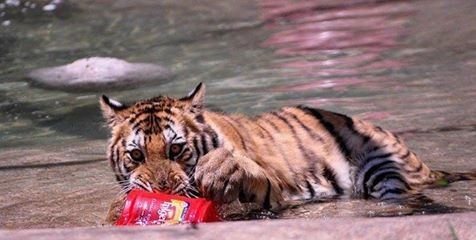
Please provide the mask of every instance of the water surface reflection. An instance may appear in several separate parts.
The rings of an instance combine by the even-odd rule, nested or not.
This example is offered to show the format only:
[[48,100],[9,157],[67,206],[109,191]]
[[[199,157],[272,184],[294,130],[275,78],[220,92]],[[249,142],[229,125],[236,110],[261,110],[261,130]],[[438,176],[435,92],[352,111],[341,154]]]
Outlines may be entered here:
[[395,82],[387,76],[381,76],[386,73],[400,69],[406,66],[404,59],[391,56],[391,51],[403,45],[401,41],[405,35],[405,26],[410,22],[410,18],[415,12],[411,3],[398,1],[377,3],[373,1],[273,1],[269,0],[262,3],[262,17],[267,23],[265,27],[272,29],[274,33],[261,45],[275,49],[275,54],[284,60],[277,63],[281,67],[296,70],[285,74],[288,76],[299,75],[308,79],[305,83],[292,83],[275,88],[275,90],[308,91],[314,91],[318,88],[332,88],[338,90],[344,90],[351,85],[363,85],[375,88],[381,87],[386,82]]

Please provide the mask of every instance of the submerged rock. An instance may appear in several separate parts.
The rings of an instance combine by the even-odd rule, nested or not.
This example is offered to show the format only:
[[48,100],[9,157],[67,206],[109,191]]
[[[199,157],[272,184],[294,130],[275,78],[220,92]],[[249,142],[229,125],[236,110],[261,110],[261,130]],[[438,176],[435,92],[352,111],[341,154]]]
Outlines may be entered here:
[[131,87],[137,87],[154,83],[154,85],[169,82],[172,78],[172,73],[165,68],[159,65],[148,63],[130,63],[121,59],[100,57],[91,57],[77,60],[69,64],[55,67],[43,68],[34,70],[27,75],[33,82],[34,84],[42,87],[70,91],[92,91],[97,90],[120,89]]

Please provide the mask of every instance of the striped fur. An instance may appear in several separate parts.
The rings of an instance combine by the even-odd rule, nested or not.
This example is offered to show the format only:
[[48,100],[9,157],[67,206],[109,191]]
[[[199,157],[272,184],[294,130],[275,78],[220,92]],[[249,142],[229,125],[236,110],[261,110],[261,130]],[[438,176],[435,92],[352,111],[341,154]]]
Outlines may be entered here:
[[[369,123],[340,114],[305,106],[287,107],[252,118],[235,114],[225,114],[206,110],[203,106],[205,87],[201,84],[187,96],[181,99],[161,97],[140,101],[129,107],[103,96],[100,102],[105,116],[112,130],[108,156],[117,179],[124,189],[141,188],[151,191],[156,190],[192,196],[204,196],[220,202],[236,201],[261,203],[264,209],[278,209],[293,201],[310,200],[342,196],[383,199],[394,199],[419,193],[423,187],[439,179],[462,180],[474,179],[474,174],[454,174],[432,171],[412,152],[408,149],[402,140],[393,134]],[[134,160],[130,154],[137,148],[145,156]],[[171,153],[171,149],[181,152],[177,155]]]

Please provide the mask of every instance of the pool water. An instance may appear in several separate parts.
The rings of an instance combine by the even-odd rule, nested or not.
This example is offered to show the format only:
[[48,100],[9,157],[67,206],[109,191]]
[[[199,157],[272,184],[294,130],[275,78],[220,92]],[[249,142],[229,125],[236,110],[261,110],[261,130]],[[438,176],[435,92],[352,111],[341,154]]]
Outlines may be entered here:
[[[69,63],[77,59],[94,56],[114,57],[133,62],[149,62],[164,65],[176,74],[175,80],[170,83],[149,87],[133,86],[128,89],[105,92],[108,96],[127,102],[159,95],[183,96],[199,82],[207,84],[206,105],[230,112],[244,112],[251,115],[288,105],[307,104],[367,119],[402,135],[408,143],[432,168],[450,171],[468,171],[476,168],[476,101],[476,24],[476,1],[459,0],[457,4],[442,0],[376,2],[368,0],[328,1],[324,0],[300,1],[284,0],[196,1],[185,0],[147,1],[106,0],[100,1],[83,0],[51,12],[3,14],[0,27],[0,180],[0,227],[8,228],[63,227],[100,225],[105,216],[108,205],[119,189],[105,160],[108,133],[98,107],[98,98],[104,92],[75,92],[38,88],[25,77],[33,69]],[[435,202],[415,210],[402,205],[356,200],[342,200],[325,203],[314,203],[285,211],[280,217],[393,216],[461,211],[475,211],[476,182],[458,182],[446,188],[428,190],[425,194]]]

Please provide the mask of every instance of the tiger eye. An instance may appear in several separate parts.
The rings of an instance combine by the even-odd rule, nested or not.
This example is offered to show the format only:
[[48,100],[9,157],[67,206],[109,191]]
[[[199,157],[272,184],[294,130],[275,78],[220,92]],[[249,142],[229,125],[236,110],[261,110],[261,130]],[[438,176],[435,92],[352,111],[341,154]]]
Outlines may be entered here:
[[181,151],[182,146],[178,144],[173,144],[170,149],[171,153],[175,154],[179,154]]
[[130,156],[133,160],[138,162],[142,162],[144,159],[143,153],[138,149],[135,149],[130,152]]

